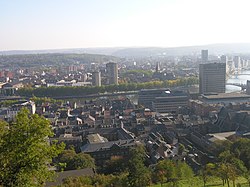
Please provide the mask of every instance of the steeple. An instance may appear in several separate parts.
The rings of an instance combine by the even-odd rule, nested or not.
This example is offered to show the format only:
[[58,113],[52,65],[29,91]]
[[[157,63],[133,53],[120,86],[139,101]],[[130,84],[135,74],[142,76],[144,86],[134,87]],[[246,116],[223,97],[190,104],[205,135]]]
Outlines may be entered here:
[[160,63],[158,61],[156,64],[156,69],[154,70],[158,73],[160,70]]

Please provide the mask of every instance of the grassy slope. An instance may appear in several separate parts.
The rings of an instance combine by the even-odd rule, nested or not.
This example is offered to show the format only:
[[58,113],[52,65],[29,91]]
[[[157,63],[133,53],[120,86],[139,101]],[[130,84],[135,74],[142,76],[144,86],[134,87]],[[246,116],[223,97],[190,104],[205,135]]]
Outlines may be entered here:
[[[198,178],[193,178],[195,179],[187,180],[182,180],[178,183],[178,187],[203,187],[203,182],[202,180]],[[222,182],[220,179],[216,178],[212,178],[207,182],[206,187],[223,187]],[[235,185],[240,184],[240,186],[238,187],[248,187],[247,181],[243,178],[239,178],[235,183]],[[170,187],[173,185],[170,183],[165,183],[164,185],[163,183],[162,187]],[[161,187],[160,183],[156,185],[152,185],[151,187]],[[231,187],[233,187],[233,183],[231,181],[230,186]],[[223,186],[226,187],[227,187],[227,185]]]

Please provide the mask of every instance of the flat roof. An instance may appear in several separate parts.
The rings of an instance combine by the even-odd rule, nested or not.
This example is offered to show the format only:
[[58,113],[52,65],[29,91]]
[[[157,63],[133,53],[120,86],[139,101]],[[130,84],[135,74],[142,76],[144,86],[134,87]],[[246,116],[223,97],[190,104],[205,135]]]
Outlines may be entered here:
[[211,137],[208,138],[209,141],[214,142],[219,140],[223,141],[227,140],[227,138],[231,136],[236,134],[236,132],[234,131],[230,131],[232,132],[228,132],[218,133],[209,134],[207,135]]
[[98,134],[91,134],[87,135],[87,138],[90,144],[95,143],[102,143],[107,142],[107,139],[103,137]]
[[244,98],[248,99],[246,98],[250,98],[250,95],[245,94],[241,93],[219,93],[217,94],[204,94],[200,95],[202,96],[202,98],[210,100],[217,99],[233,99]]

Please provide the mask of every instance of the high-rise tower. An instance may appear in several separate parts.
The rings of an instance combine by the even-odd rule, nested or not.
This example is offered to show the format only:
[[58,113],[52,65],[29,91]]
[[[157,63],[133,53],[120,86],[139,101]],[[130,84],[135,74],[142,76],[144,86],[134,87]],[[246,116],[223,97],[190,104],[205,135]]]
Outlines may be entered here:
[[201,57],[202,63],[207,63],[208,61],[208,50],[201,50]]
[[117,63],[111,62],[110,62],[106,64],[107,75],[108,79],[108,84],[118,84],[118,67]]
[[97,71],[96,71],[92,73],[92,85],[95,86],[101,86],[101,72]]
[[209,63],[205,64],[200,64],[199,67],[199,90],[200,94],[215,92],[218,93],[225,93],[226,77],[226,63]]

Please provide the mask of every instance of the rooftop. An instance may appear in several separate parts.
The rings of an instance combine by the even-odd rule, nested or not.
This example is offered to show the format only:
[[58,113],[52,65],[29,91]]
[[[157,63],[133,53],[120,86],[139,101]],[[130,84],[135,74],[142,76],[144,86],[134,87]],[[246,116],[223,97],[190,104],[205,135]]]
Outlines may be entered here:
[[217,93],[213,94],[204,94],[200,95],[202,96],[202,98],[210,100],[208,99],[229,99],[244,98],[250,98],[250,95],[245,94],[241,93]]
[[107,139],[103,137],[98,134],[90,134],[88,135],[87,136],[88,142],[91,144],[97,143],[101,143],[108,142],[108,140]]
[[115,145],[121,147],[128,148],[126,147],[134,146],[136,144],[136,140],[135,142],[132,138],[132,140],[122,140],[106,142],[91,144],[85,144],[85,145],[81,147],[81,151],[86,153],[97,152],[95,151],[100,151],[104,150],[109,149],[113,146]]

